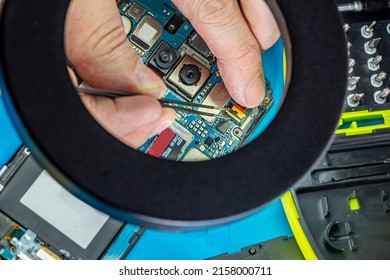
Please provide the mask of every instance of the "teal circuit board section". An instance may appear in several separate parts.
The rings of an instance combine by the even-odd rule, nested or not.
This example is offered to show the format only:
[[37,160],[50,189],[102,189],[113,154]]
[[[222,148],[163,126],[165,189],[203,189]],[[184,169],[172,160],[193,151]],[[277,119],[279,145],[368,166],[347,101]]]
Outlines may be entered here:
[[63,259],[54,253],[41,242],[36,234],[30,230],[25,229],[1,212],[0,213],[0,260],[58,260]]
[[[231,99],[218,70],[217,60],[201,37],[196,32],[190,23],[175,7],[169,0],[119,0],[117,3],[129,42],[145,64],[154,70],[164,81],[169,88],[164,98],[168,99],[225,108],[218,116],[202,116],[177,110],[175,123],[160,134],[148,140],[139,150],[154,157],[178,161],[202,161],[216,158],[227,155],[237,150],[253,139],[253,135],[258,135],[265,129],[260,125],[272,107],[276,107],[272,83],[271,79],[266,79],[266,96],[263,103],[258,107],[251,109],[244,108]],[[266,64],[265,71],[267,76]]]

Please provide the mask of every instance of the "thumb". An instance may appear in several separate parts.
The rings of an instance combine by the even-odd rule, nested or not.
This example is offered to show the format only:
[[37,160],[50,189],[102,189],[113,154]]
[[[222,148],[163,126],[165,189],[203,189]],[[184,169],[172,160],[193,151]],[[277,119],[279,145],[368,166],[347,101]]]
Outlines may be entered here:
[[115,90],[133,92],[150,95],[156,97],[160,97],[166,92],[166,87],[160,78],[151,70],[144,65],[132,49],[126,37],[118,9],[114,0],[71,0],[66,20],[65,35],[65,47],[67,56],[79,73],[87,83],[93,87]]

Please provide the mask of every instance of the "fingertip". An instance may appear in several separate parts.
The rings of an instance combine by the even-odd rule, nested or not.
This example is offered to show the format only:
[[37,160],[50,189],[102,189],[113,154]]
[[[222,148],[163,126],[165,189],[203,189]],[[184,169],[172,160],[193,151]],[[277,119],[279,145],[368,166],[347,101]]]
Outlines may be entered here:
[[140,96],[138,103],[136,105],[139,109],[139,114],[143,116],[141,120],[140,121],[139,125],[147,125],[161,118],[163,111],[160,104],[158,100],[154,98],[146,96]]
[[150,124],[142,126],[135,130],[127,134],[120,137],[120,140],[131,147],[136,149],[143,144],[150,138],[160,133],[172,125],[175,120],[176,113],[173,109],[165,108],[161,108],[161,116],[157,120]]
[[163,119],[170,120],[172,124],[175,121],[176,117],[176,111],[174,109],[168,108],[162,108],[162,116],[165,118]]
[[160,133],[172,125],[175,120],[176,116],[176,112],[172,109],[167,108],[163,108],[162,111],[162,113],[159,121],[152,133],[150,137],[154,136]]
[[275,31],[271,32],[270,32],[268,37],[262,39],[261,43],[260,43],[262,51],[265,51],[273,47],[275,44],[279,39],[281,35],[281,34],[278,28],[276,28]]
[[265,97],[265,83],[264,78],[262,74],[259,74],[249,83],[244,94],[246,104],[242,104],[246,107],[249,108],[253,108],[259,106],[263,101]]
[[162,114],[162,109],[160,103],[154,98],[146,96],[137,96],[135,97],[118,98],[113,101],[114,105],[111,110],[107,110],[107,108],[102,108],[103,114],[101,117],[106,124],[107,129],[114,132],[114,135],[121,137],[143,127],[150,125],[159,119]]

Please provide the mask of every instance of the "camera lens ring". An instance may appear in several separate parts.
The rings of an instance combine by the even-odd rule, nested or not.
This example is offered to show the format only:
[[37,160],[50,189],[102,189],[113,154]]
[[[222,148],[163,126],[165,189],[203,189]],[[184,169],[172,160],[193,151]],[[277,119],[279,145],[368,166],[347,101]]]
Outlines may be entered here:
[[180,82],[188,86],[195,86],[200,81],[201,77],[201,69],[197,66],[193,64],[185,64],[180,70],[179,74]]
[[175,63],[176,59],[175,53],[174,53],[169,49],[164,48],[159,51],[158,52],[155,57],[155,61],[158,67],[159,67],[163,69],[167,69],[169,68]]
[[160,52],[159,57],[160,61],[165,62],[163,63],[168,63],[173,60],[171,59],[173,58],[172,54],[167,51],[168,50],[162,50],[164,51]]

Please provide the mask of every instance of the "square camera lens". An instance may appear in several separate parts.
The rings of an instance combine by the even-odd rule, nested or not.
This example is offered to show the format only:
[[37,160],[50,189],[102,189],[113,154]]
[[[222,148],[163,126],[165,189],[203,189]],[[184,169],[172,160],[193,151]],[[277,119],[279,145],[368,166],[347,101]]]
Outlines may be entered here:
[[210,70],[194,59],[189,56],[185,56],[184,58],[178,65],[169,77],[167,81],[177,87],[180,92],[183,93],[186,98],[193,100],[199,91],[203,86],[211,74]]
[[148,63],[148,65],[159,71],[161,74],[166,75],[170,70],[176,63],[180,57],[180,53],[176,50],[167,44],[163,42],[156,51]]

